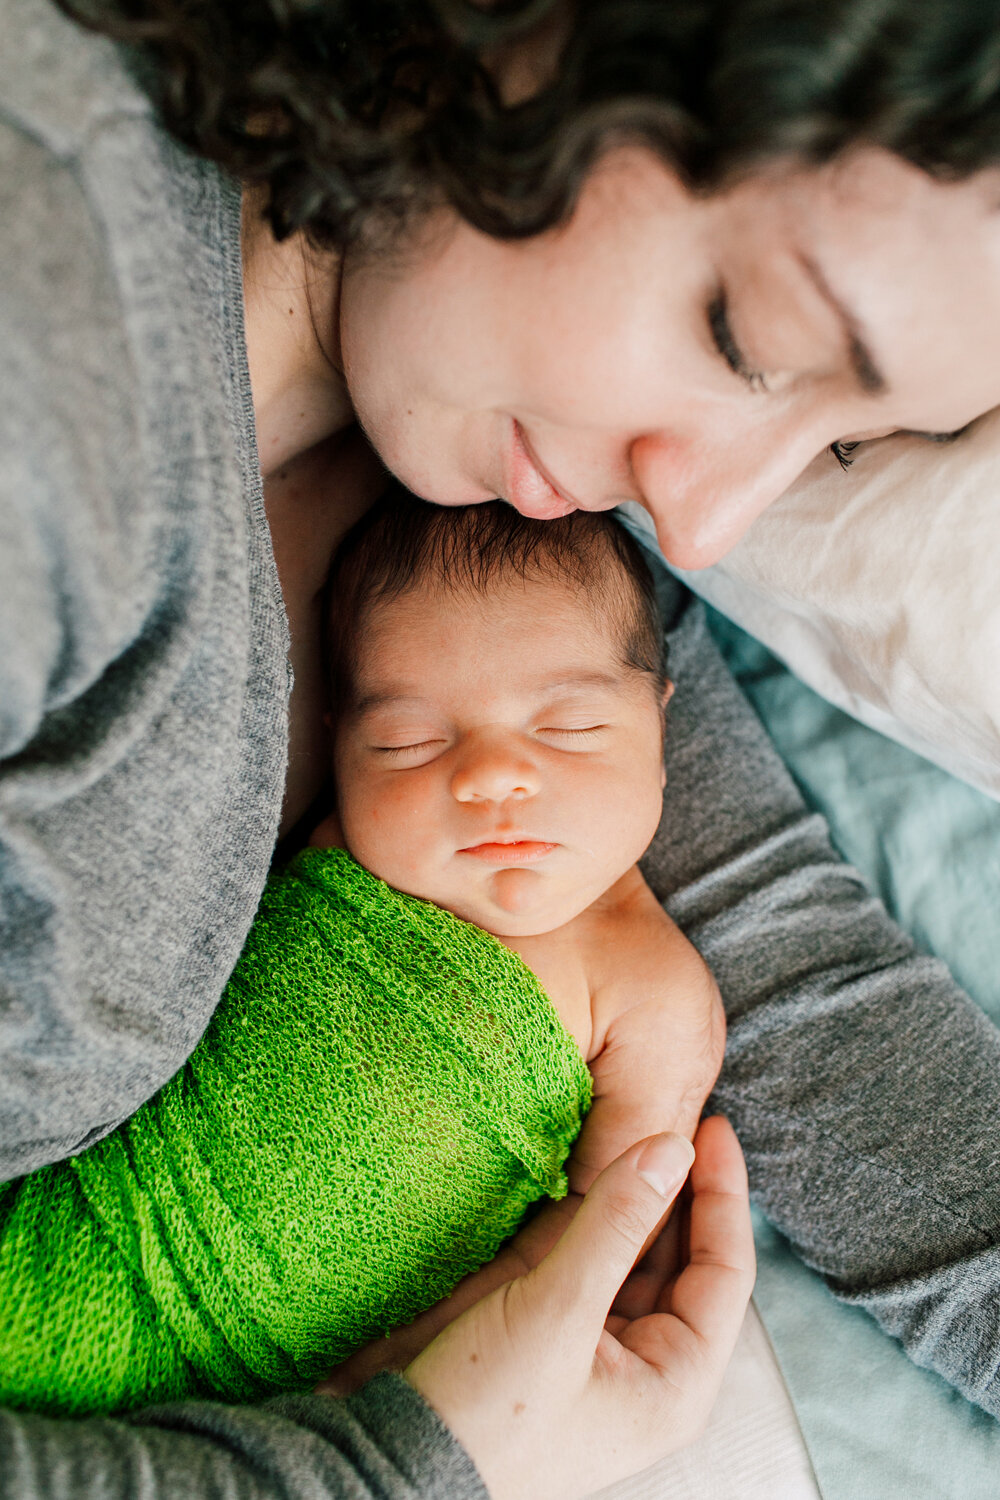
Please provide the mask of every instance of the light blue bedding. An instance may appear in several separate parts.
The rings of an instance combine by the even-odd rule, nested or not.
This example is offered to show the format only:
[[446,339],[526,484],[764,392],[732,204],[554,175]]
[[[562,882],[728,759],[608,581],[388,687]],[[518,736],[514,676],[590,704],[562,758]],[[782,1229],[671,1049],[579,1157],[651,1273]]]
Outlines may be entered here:
[[[1000,805],[830,706],[792,675],[765,648],[716,613],[710,612],[713,634],[811,805],[828,817],[835,842],[923,949],[939,956],[996,1023],[1000,1023]],[[825,1500],[996,1500],[1000,1493],[1000,1425],[967,1403],[937,1377],[916,1368],[864,1313],[838,1305],[817,1276],[793,1256],[779,1234],[760,1217],[757,1223],[759,1270],[756,1298],[792,1396]]]

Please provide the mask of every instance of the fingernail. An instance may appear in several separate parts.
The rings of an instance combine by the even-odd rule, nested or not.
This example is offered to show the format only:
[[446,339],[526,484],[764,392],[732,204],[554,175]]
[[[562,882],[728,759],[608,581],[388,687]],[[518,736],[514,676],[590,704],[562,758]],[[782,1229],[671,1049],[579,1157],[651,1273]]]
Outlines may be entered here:
[[637,1161],[637,1171],[639,1176],[664,1198],[672,1197],[689,1172],[695,1153],[692,1144],[686,1137],[670,1134],[655,1138],[645,1147]]

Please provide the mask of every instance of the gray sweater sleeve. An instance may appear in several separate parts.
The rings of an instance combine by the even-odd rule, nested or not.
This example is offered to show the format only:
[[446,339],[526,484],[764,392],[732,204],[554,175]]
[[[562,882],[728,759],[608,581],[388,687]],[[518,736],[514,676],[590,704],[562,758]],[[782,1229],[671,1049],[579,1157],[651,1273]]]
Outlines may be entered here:
[[936,961],[920,954],[831,846],[824,820],[808,812],[791,778],[714,648],[700,606],[676,590],[671,670],[678,686],[668,714],[666,817],[645,864],[649,881],[716,972],[730,1022],[726,1060],[713,1101],[740,1133],[756,1201],[839,1296],[868,1310],[917,1363],[931,1368],[996,1417],[1000,1412],[1000,1035]]
[[[107,713],[113,663],[123,655],[136,628],[128,610],[142,583],[136,561],[148,545],[144,476],[133,404],[116,399],[134,375],[99,237],[75,181],[37,142],[0,119],[0,220],[3,224],[3,273],[0,277],[0,448],[3,454],[0,472],[0,1178],[10,1177],[76,1149],[94,1129],[115,1121],[115,1102],[132,1048],[126,1035],[113,1065],[114,1029],[81,975],[86,930],[63,859],[63,843],[81,838],[73,826],[79,792],[98,782],[109,760],[95,727],[102,707]],[[109,456],[134,454],[135,502],[127,509]],[[71,339],[84,349],[84,358],[71,358]],[[34,188],[27,204],[21,185]]]
[[433,1411],[401,1376],[383,1373],[345,1402],[321,1396],[285,1396],[255,1408],[236,1408],[213,1403],[187,1402],[134,1414],[126,1420],[59,1421],[0,1412],[0,1500],[489,1500],[472,1462]]
[[[211,312],[221,306],[233,324],[239,312],[238,192],[224,196],[217,175],[164,171],[143,115],[125,110],[94,132],[101,149],[64,156],[34,131],[3,119],[5,71],[0,55],[0,1016],[0,1181],[81,1150],[129,1115],[181,1066],[205,1028],[243,944],[271,859],[284,778],[288,676],[284,614],[258,489],[243,482],[224,381],[214,363]],[[150,204],[138,234],[121,164],[134,151]],[[172,200],[186,191],[208,225],[181,210]]]

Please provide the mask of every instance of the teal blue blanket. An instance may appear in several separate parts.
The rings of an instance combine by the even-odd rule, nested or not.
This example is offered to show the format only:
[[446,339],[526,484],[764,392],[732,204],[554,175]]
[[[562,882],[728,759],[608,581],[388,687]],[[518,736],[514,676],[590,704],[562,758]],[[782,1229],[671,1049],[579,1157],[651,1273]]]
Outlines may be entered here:
[[[765,648],[717,614],[711,614],[712,632],[812,807],[828,817],[837,846],[925,951],[937,954],[994,1021],[1000,1025],[1000,972],[997,933],[1000,904],[1000,805],[830,706],[788,672]],[[865,1314],[836,1303],[820,1279],[793,1256],[780,1236],[762,1219],[757,1222],[759,1274],[755,1297],[785,1375],[825,1500],[995,1500],[1000,1493],[1000,1426],[930,1373],[917,1369]]]

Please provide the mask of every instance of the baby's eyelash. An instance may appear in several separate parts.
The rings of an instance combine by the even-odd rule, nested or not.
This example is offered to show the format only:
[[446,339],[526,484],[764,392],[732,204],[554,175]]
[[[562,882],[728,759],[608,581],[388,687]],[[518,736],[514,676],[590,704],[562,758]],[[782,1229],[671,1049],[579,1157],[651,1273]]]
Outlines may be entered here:
[[373,748],[377,753],[389,756],[399,756],[407,753],[429,749],[439,742],[432,740],[400,746],[374,746]]
[[848,469],[854,461],[854,453],[859,445],[859,441],[851,441],[837,440],[829,446],[831,451],[843,470]]
[[582,728],[569,728],[550,726],[542,726],[539,732],[543,733],[569,735],[573,736],[580,735],[591,735],[607,727],[604,723]]

